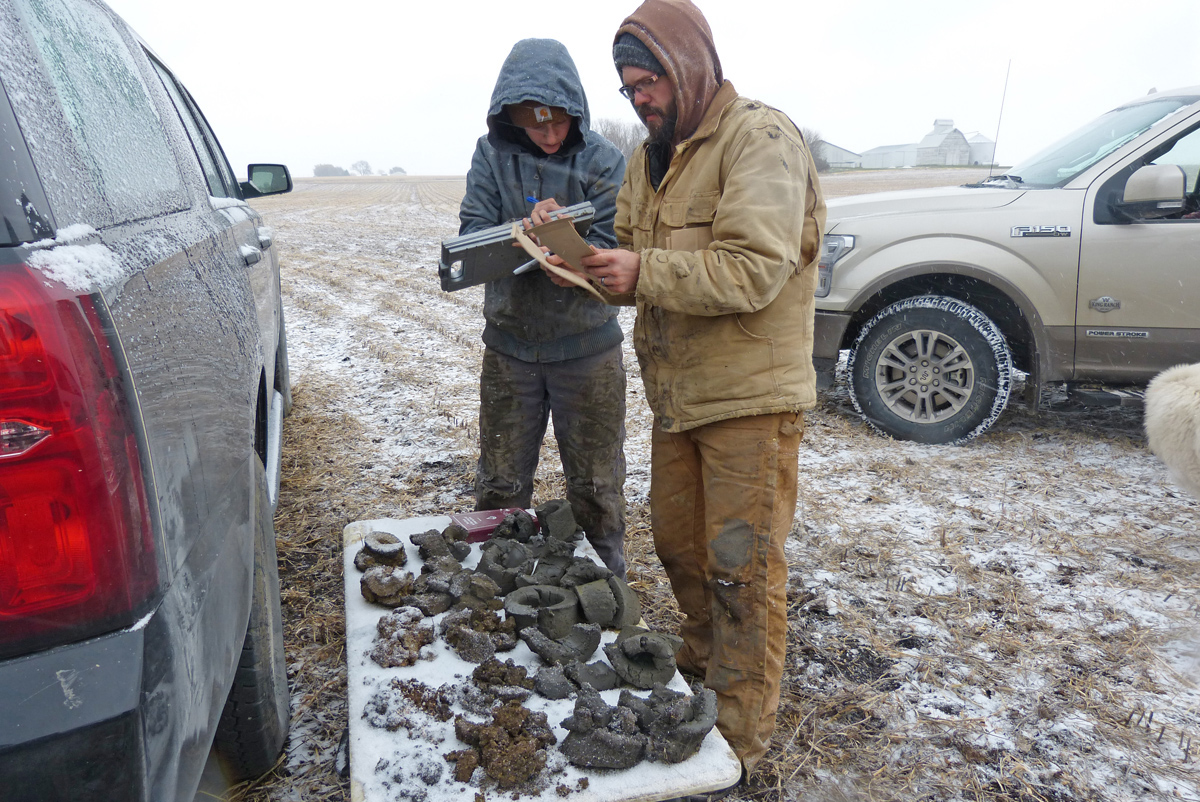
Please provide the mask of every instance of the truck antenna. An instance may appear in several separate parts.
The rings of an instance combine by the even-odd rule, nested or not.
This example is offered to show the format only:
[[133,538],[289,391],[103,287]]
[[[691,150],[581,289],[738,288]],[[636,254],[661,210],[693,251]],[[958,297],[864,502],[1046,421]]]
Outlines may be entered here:
[[1009,76],[1011,69],[1011,60],[1010,58],[1006,71],[1006,75],[998,119],[997,123],[996,136],[993,145],[993,151],[990,165],[989,166],[989,177],[991,177],[993,169],[996,165],[996,149],[998,145],[999,131],[1002,118]]

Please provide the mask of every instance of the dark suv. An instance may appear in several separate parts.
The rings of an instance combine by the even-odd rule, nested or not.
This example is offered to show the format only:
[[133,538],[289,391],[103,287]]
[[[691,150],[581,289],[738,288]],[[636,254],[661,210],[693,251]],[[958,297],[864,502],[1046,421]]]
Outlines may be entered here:
[[0,786],[4,802],[63,800],[191,800],[213,741],[234,778],[256,775],[272,767],[286,738],[289,713],[272,516],[277,495],[281,424],[290,402],[278,266],[270,232],[243,198],[289,191],[292,178],[281,165],[251,165],[249,182],[238,184],[210,128],[185,89],[116,14],[96,0],[0,0]]

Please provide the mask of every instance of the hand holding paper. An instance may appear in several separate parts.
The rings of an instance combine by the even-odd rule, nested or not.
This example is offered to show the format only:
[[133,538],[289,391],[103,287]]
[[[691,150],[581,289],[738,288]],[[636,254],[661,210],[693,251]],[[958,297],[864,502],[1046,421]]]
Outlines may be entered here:
[[[523,232],[519,223],[513,223],[513,236],[526,252],[540,263],[547,271],[589,291],[599,300],[604,301],[603,297],[590,283],[595,280],[582,269],[581,259],[594,251],[579,235],[570,217],[561,217]],[[565,267],[552,264],[547,259],[545,254],[529,235],[533,235],[565,263]]]

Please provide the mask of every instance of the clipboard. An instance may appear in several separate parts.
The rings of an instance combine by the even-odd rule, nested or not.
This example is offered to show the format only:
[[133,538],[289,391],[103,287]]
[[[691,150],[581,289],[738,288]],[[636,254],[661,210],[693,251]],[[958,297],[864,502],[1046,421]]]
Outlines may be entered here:
[[[485,283],[512,275],[514,270],[529,261],[530,257],[522,248],[513,246],[516,242],[511,223],[505,224],[443,240],[438,270],[441,288],[449,292]],[[595,210],[590,200],[551,212],[551,218],[558,219],[569,218],[581,239],[589,233]]]

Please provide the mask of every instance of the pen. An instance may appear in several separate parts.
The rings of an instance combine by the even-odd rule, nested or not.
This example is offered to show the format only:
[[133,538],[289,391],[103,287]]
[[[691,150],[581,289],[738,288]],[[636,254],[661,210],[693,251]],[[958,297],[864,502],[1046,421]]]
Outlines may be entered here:
[[[513,270],[513,275],[518,275],[527,272],[537,266],[538,262],[536,259],[532,259]],[[536,205],[539,201],[535,196],[529,195],[524,199],[529,203]]]
[[[532,259],[513,270],[513,275],[515,276],[529,271],[538,265],[537,259]],[[536,205],[539,201],[535,196],[529,195],[524,199],[529,203]]]

